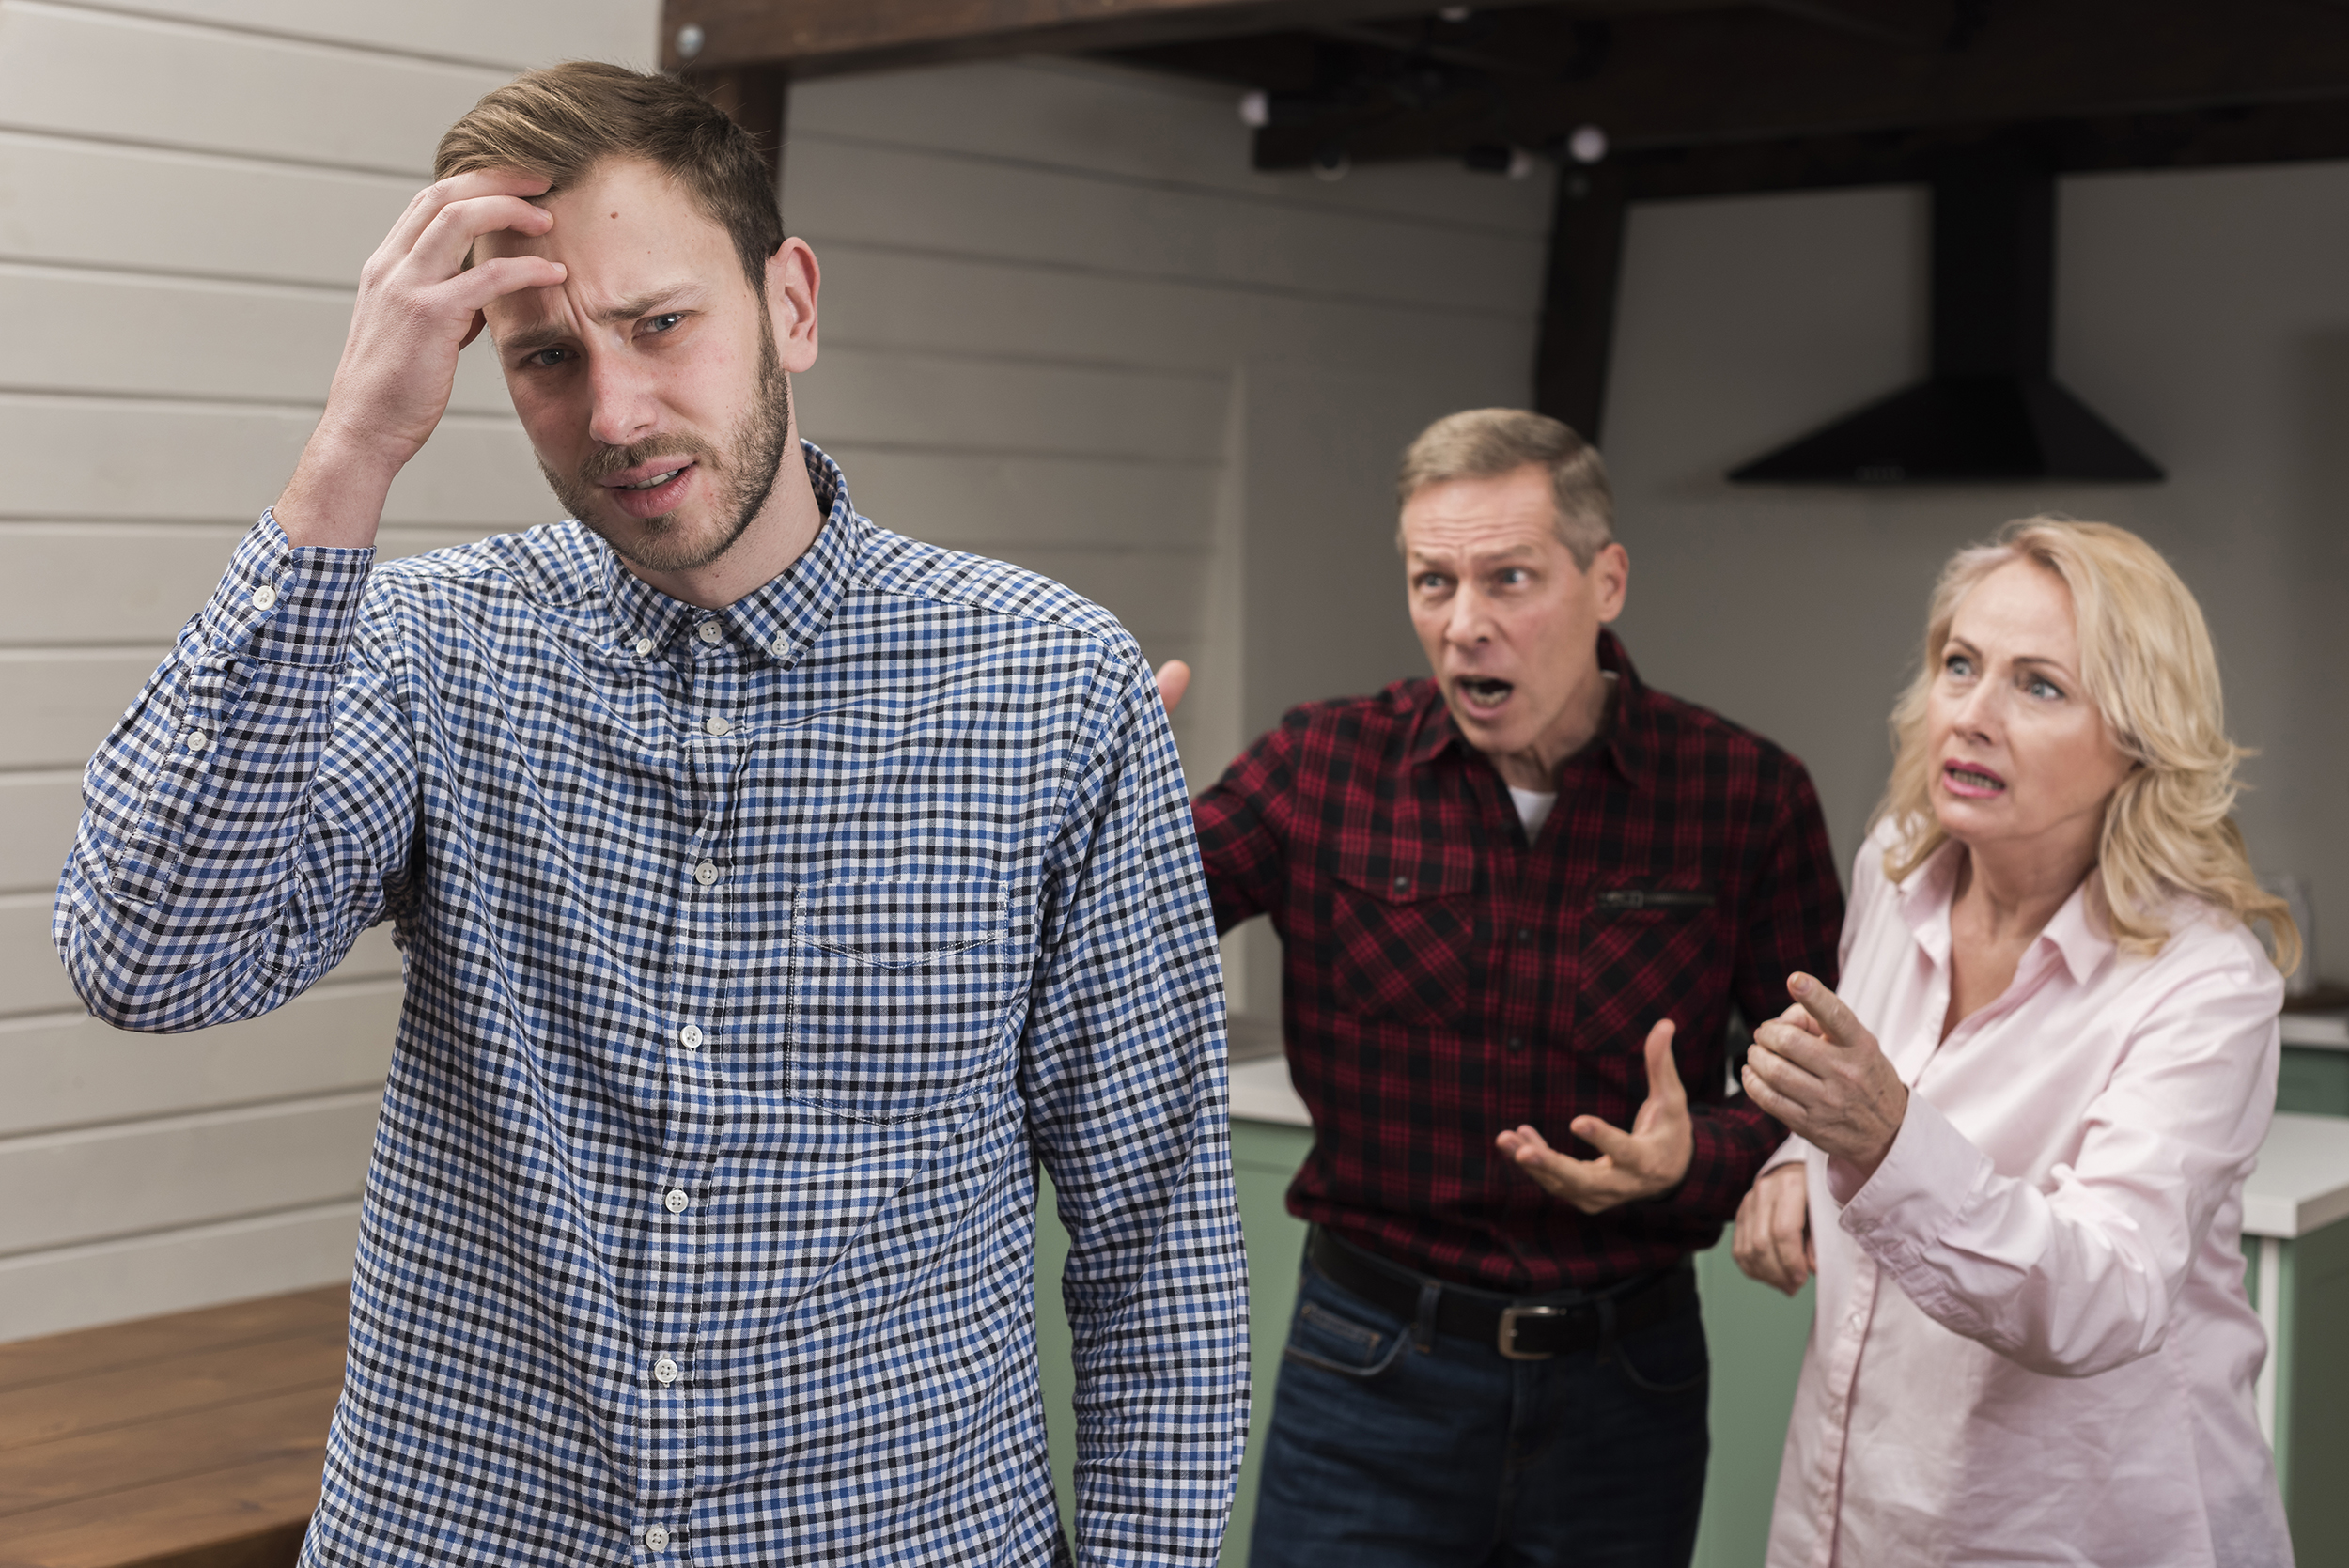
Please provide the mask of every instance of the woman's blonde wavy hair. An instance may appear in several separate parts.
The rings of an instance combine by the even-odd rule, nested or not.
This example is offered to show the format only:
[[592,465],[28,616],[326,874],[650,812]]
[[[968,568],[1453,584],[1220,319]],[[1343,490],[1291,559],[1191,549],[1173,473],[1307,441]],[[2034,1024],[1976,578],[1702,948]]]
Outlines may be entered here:
[[1890,721],[1896,757],[1875,823],[1894,823],[1898,836],[1884,856],[1885,875],[1896,882],[1921,865],[1947,839],[1932,807],[1927,707],[1956,610],[1968,593],[1996,569],[2016,560],[2030,560],[2065,582],[2073,598],[2084,682],[2117,746],[2137,765],[2108,803],[2098,852],[2106,916],[2121,948],[2142,955],[2159,952],[2170,932],[2160,908],[2176,894],[2195,897],[2271,930],[2278,967],[2289,973],[2301,960],[2302,941],[2283,901],[2259,888],[2230,811],[2241,787],[2233,775],[2246,752],[2227,738],[2216,655],[2199,604],[2165,559],[2137,536],[2112,525],[2040,515],[2008,523],[1991,543],[1960,551],[1944,567],[1931,599],[1922,667],[1896,706]]

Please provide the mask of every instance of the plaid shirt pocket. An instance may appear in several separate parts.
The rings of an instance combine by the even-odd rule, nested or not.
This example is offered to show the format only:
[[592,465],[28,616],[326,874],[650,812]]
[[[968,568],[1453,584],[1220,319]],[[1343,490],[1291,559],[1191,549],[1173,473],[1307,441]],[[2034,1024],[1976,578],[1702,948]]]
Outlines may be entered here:
[[791,925],[790,1061],[792,1095],[858,1120],[895,1123],[948,1110],[980,1089],[1005,1043],[1003,1025],[1017,967],[1006,893],[1000,881],[980,879],[832,881],[804,889],[794,900]]
[[1455,1026],[1470,1002],[1470,951],[1477,917],[1473,867],[1433,860],[1425,865],[1395,863],[1336,867],[1331,927],[1335,941],[1334,979],[1344,1005],[1363,1017]]

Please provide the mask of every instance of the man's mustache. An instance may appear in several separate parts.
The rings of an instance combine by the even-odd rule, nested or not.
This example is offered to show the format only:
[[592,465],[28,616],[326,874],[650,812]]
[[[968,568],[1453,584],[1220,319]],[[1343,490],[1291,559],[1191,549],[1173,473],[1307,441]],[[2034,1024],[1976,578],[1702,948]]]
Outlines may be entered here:
[[713,470],[723,466],[720,454],[714,446],[698,437],[682,434],[634,442],[625,446],[600,447],[580,466],[581,479],[599,484],[625,471],[658,458],[689,458]]

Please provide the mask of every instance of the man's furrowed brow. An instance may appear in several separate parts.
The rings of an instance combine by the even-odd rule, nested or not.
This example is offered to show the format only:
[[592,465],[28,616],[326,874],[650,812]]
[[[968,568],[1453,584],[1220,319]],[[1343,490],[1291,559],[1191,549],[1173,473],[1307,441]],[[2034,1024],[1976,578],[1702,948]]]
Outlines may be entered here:
[[656,313],[664,308],[689,308],[699,302],[700,290],[692,283],[678,283],[649,290],[615,303],[597,313],[594,318],[601,325],[634,319]]
[[[669,308],[690,308],[698,302],[698,289],[692,284],[677,284],[645,292],[597,312],[593,319],[601,325],[631,320]],[[564,341],[573,335],[571,329],[560,321],[547,320],[498,338],[501,353],[522,358]]]

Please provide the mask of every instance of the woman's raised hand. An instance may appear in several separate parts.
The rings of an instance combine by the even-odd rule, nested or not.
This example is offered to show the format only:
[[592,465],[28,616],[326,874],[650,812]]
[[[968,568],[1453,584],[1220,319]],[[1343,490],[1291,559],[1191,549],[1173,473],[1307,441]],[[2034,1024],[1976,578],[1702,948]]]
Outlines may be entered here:
[[1758,1029],[1742,1075],[1744,1087],[1756,1105],[1824,1152],[1855,1167],[1864,1182],[1881,1164],[1905,1119],[1908,1092],[1874,1037],[1838,996],[1810,976],[1797,973],[1787,983],[1797,1005]]

